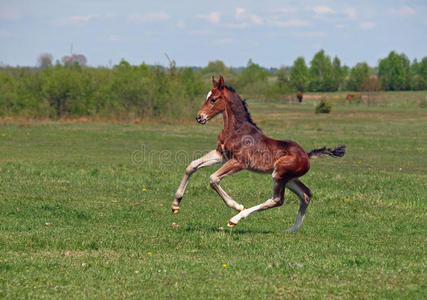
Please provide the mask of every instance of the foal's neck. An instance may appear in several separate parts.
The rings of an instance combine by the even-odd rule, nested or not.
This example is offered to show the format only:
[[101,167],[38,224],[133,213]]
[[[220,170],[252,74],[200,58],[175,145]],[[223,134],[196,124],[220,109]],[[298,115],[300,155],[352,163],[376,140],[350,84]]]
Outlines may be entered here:
[[254,127],[258,129],[257,126],[250,121],[250,117],[242,101],[238,95],[232,92],[227,91],[227,101],[224,113],[223,112],[224,126],[224,130],[227,132],[232,132],[237,130],[244,125],[250,125],[250,127]]

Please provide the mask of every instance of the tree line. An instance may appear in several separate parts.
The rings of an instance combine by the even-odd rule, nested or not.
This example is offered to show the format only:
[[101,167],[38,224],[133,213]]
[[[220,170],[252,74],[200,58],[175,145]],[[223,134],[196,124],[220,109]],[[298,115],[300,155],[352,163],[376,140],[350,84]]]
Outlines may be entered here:
[[0,116],[17,116],[31,118],[40,118],[89,117],[107,119],[130,120],[149,118],[166,118],[176,115],[187,116],[189,109],[200,102],[200,96],[206,92],[206,85],[198,77],[192,68],[177,68],[173,66],[168,69],[142,64],[138,66],[134,66],[123,60],[112,68],[100,67],[82,67],[78,62],[71,65],[61,64],[44,68],[14,68],[8,67],[0,70]]
[[168,67],[143,64],[135,66],[123,60],[118,64],[110,67],[88,67],[86,56],[79,54],[65,56],[54,64],[51,54],[43,54],[38,57],[38,67],[0,67],[0,116],[17,116],[31,118],[42,118],[87,117],[122,120],[155,118],[188,117],[194,114],[194,109],[199,107],[207,91],[211,88],[210,76],[221,74],[226,78],[228,84],[236,89],[242,97],[274,101],[287,99],[297,91],[308,92],[316,92],[345,90],[353,91],[406,90],[427,90],[427,57],[410,62],[406,55],[392,51],[388,56],[380,60],[378,66],[372,67],[362,61],[351,68],[341,64],[339,57],[331,58],[322,50],[316,53],[308,65],[303,57],[298,57],[291,67],[282,67],[278,69],[266,69],[250,60],[245,68],[236,68],[228,67],[221,61],[211,61],[205,68],[177,67],[173,60]]
[[375,67],[371,67],[365,62],[358,63],[351,69],[346,66],[342,66],[338,57],[332,59],[322,50],[315,54],[310,63],[310,67],[307,66],[303,57],[297,58],[290,70],[290,77],[289,82],[293,88],[303,91],[327,91],[331,92],[340,90],[361,91],[368,89],[384,90],[388,91],[409,90],[427,90],[427,57],[424,57],[419,63],[415,58],[411,64],[406,54],[399,54],[392,50],[387,57],[379,60],[379,64]]

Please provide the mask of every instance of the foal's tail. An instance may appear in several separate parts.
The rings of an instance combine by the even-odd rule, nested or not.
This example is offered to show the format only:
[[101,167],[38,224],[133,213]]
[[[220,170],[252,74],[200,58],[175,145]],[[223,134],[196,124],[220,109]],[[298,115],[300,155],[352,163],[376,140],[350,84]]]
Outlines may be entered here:
[[315,149],[307,153],[308,157],[311,158],[317,158],[326,155],[328,155],[332,157],[343,157],[345,153],[346,149],[346,146],[344,145],[337,147],[336,148],[332,150],[330,149],[326,149],[326,147],[321,148],[319,149]]

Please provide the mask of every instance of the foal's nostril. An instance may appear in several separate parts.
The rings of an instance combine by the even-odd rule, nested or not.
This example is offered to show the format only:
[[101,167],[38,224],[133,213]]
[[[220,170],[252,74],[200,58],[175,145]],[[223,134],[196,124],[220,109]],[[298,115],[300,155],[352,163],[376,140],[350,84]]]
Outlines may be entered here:
[[196,118],[196,120],[198,123],[203,125],[206,124],[207,120],[206,116],[202,115],[197,115]]

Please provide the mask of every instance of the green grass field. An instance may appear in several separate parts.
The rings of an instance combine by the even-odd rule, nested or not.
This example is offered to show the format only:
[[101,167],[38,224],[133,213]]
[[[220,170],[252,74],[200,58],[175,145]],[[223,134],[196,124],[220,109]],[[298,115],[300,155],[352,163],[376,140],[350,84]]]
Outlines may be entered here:
[[[313,102],[307,101],[301,105],[268,104],[250,101],[249,108],[254,119],[268,136],[295,140],[307,150],[324,146],[348,145],[348,152],[343,159],[322,158],[312,161],[312,170],[301,179],[314,193],[302,230],[295,234],[281,231],[293,225],[298,209],[297,197],[287,191],[285,205],[250,217],[231,230],[226,227],[227,222],[236,212],[229,209],[209,185],[209,177],[218,167],[202,169],[192,176],[178,215],[171,215],[170,205],[186,166],[191,160],[214,148],[221,125],[219,118],[203,127],[192,122],[125,124],[42,122],[0,122],[0,298],[120,298],[169,299],[346,298],[421,299],[427,296],[427,109],[420,104],[427,97],[425,93],[400,94],[402,106],[395,99],[373,106],[335,104],[330,115],[315,115]],[[272,177],[244,171],[222,180],[222,187],[247,208],[264,201],[271,196]],[[179,227],[171,227],[174,221]]]

